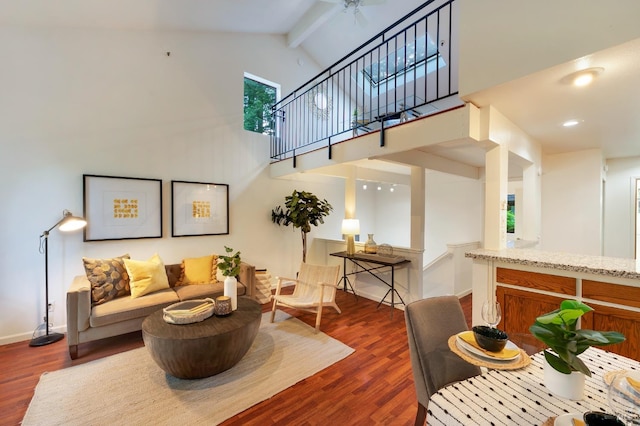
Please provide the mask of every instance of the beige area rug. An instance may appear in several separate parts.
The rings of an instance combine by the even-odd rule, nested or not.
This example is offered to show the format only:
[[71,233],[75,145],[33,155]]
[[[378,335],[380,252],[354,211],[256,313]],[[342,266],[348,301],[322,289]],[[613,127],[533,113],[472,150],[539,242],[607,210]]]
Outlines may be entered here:
[[233,368],[213,377],[195,380],[181,380],[168,375],[155,364],[144,347],[80,365],[42,375],[23,421],[22,425],[107,425],[120,424],[143,425],[168,425],[217,424],[270,397],[353,353],[353,349],[321,332],[314,334],[313,328],[279,310],[275,322],[269,323],[269,313],[263,314],[260,330],[253,345],[245,357]]

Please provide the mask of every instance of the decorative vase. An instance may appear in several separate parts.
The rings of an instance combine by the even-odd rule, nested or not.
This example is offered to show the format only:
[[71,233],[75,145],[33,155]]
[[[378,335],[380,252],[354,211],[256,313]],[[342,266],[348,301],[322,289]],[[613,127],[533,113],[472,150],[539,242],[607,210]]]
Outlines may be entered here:
[[391,245],[384,243],[377,246],[377,254],[381,256],[384,256],[389,257],[393,256],[393,249]]
[[575,371],[568,374],[561,373],[553,368],[545,359],[544,364],[544,383],[548,390],[557,396],[573,400],[579,400],[583,399],[585,382],[585,376],[583,373]]
[[373,234],[368,234],[368,238],[366,242],[365,241],[364,249],[365,253],[370,254],[376,254],[377,252],[377,245],[373,238]]
[[224,281],[224,296],[228,296],[231,300],[231,304],[232,310],[237,310],[237,279],[232,276],[227,276]]

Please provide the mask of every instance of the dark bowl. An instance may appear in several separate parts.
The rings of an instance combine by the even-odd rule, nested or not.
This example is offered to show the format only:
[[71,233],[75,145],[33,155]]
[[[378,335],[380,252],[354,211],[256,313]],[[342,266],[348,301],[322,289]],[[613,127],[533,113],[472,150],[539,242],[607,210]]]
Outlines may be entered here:
[[491,352],[500,352],[505,346],[508,341],[508,335],[504,331],[486,326],[475,326],[472,328],[475,339],[479,346],[484,349]]
[[624,426],[624,423],[618,419],[615,415],[602,412],[595,412],[592,411],[584,413],[583,418],[587,426]]

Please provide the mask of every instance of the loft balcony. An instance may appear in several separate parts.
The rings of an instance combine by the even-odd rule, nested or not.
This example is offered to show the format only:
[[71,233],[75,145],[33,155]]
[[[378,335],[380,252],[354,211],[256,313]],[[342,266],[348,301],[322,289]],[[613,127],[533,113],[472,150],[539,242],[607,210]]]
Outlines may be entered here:
[[386,143],[386,129],[406,123],[463,105],[458,96],[458,52],[456,38],[458,21],[456,0],[430,0],[397,22],[274,105],[270,153],[272,163],[293,159],[293,167],[299,155],[326,148],[327,158],[332,159],[332,146],[357,137],[376,134],[376,143],[383,147]]

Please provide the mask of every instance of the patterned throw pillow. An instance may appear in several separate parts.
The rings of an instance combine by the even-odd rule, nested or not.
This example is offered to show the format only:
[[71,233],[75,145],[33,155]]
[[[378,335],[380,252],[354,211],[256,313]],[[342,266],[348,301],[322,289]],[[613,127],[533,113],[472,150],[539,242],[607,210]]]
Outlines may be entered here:
[[87,277],[91,285],[91,293],[92,305],[96,305],[101,304],[113,299],[130,294],[129,277],[125,267],[123,259],[129,259],[129,254],[109,259],[99,259],[83,258],[83,262]]
[[217,262],[217,255],[210,255],[197,258],[187,258],[182,260],[181,267],[181,275],[176,285],[178,286],[200,284],[208,284],[216,282]]

